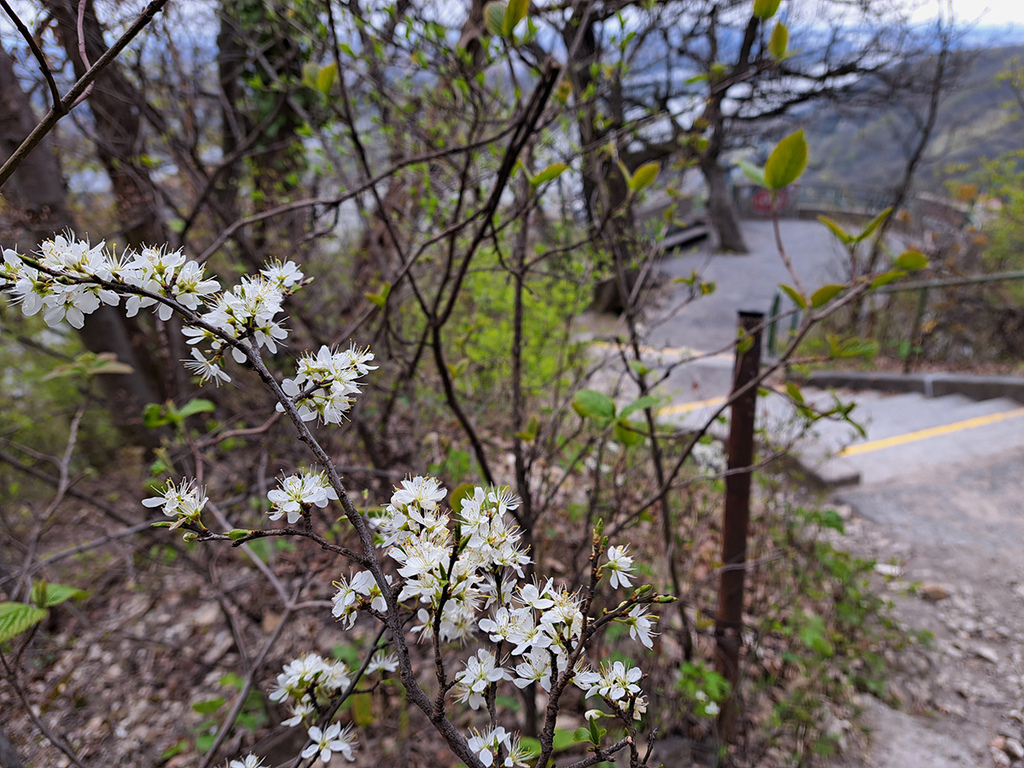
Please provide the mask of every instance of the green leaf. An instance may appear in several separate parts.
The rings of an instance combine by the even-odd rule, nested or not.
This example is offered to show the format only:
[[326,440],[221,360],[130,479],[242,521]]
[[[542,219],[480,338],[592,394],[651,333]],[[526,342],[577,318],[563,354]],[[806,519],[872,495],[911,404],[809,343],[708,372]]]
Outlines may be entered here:
[[32,627],[46,617],[48,612],[44,609],[31,605],[15,602],[0,603],[0,642],[6,642]]
[[56,366],[51,372],[42,377],[42,381],[79,376],[87,377],[104,374],[130,374],[134,370],[131,366],[119,361],[115,353],[100,353],[86,352],[77,356],[72,362]]
[[869,359],[877,355],[879,347],[876,341],[853,338],[841,340],[836,335],[829,335],[827,339],[830,355],[836,358],[864,357]]
[[804,397],[800,388],[795,382],[787,382],[786,387],[787,393],[794,402],[801,404],[805,403]]
[[570,167],[564,163],[553,163],[540,172],[535,176],[530,179],[530,184],[535,187],[552,180],[556,178]]
[[807,305],[806,299],[794,288],[786,284],[780,284],[780,289],[793,301],[795,305],[801,309],[806,309]]
[[58,584],[51,584],[44,581],[38,581],[33,586],[30,599],[33,604],[41,608],[47,608],[58,605],[71,599],[80,600],[90,596],[88,592],[75,587]]
[[535,438],[539,429],[539,419],[535,414],[529,420],[523,431],[516,433],[516,437],[521,440],[527,442],[532,442]]
[[615,430],[616,439],[624,445],[630,447],[641,443],[644,439],[644,435],[642,431],[644,428],[643,424],[636,422],[632,422],[621,418],[616,421]]
[[372,707],[372,695],[367,692],[352,695],[352,710],[353,718],[358,726],[364,727],[373,723],[375,719]]
[[165,405],[154,403],[150,403],[144,407],[142,416],[144,425],[147,429],[152,429],[172,423],[177,423],[181,421],[172,403],[168,403]]
[[799,130],[780,140],[770,155],[765,166],[765,181],[768,188],[774,190],[779,190],[795,182],[802,174],[807,166],[808,158],[808,150],[803,130]]
[[851,245],[854,241],[854,237],[848,233],[835,221],[825,216],[817,216],[818,220],[822,223],[845,245]]
[[781,22],[777,22],[774,28],[768,44],[768,49],[771,56],[778,61],[780,61],[785,58],[789,39],[789,35],[787,26]]
[[389,281],[385,281],[378,293],[364,293],[365,297],[377,306],[382,309],[385,307],[391,290],[391,284]]
[[907,274],[903,271],[899,270],[890,270],[876,276],[871,282],[870,287],[873,289],[886,285]]
[[647,395],[638,399],[623,408],[620,413],[620,417],[625,417],[639,410],[650,408],[659,404],[660,400],[659,398],[651,395]]
[[615,405],[613,400],[606,395],[595,390],[585,389],[577,392],[573,400],[573,408],[581,417],[592,419],[596,421],[606,423],[615,417]]
[[826,304],[837,295],[842,292],[845,286],[840,284],[827,284],[814,292],[811,297],[810,303],[813,308],[817,308]]
[[489,33],[495,36],[503,36],[504,19],[507,11],[507,4],[498,0],[494,0],[486,5],[484,11],[485,25]]
[[506,37],[511,37],[516,26],[527,16],[530,5],[530,0],[509,0],[503,17],[502,34]]
[[211,699],[193,703],[191,708],[197,713],[205,716],[209,716],[216,712],[226,701],[224,697],[216,697]]
[[463,483],[456,487],[449,497],[449,505],[452,511],[456,513],[460,513],[464,499],[473,496],[475,489],[471,484]]
[[189,401],[178,410],[178,414],[179,420],[183,420],[188,417],[195,414],[215,411],[216,407],[212,401],[200,398],[194,398]]
[[738,160],[736,164],[748,178],[757,186],[766,187],[767,185],[765,178],[765,169],[746,160]]
[[753,12],[755,16],[763,20],[769,19],[776,14],[781,4],[781,0],[754,0]]
[[556,728],[553,735],[552,746],[555,752],[562,751],[573,747],[575,743],[573,739],[573,731],[563,728]]
[[638,192],[655,181],[660,172],[660,164],[656,162],[650,162],[639,167],[628,179],[628,186],[630,191],[634,193]]
[[252,534],[252,530],[242,529],[233,529],[227,533],[228,538],[233,541],[236,541],[244,538]]
[[855,242],[860,243],[868,238],[881,226],[891,213],[893,209],[890,206],[880,213],[869,222],[865,226],[858,235],[854,239]]
[[923,269],[927,267],[929,263],[927,257],[918,251],[914,250],[908,250],[898,256],[894,261],[894,267],[901,270],[910,271],[915,271]]
[[302,69],[302,84],[312,89],[316,89],[320,71],[319,66],[314,62],[307,62]]
[[317,75],[316,82],[316,89],[325,95],[328,94],[337,77],[337,67],[335,63],[332,63],[327,66],[320,69]]
[[573,740],[576,742],[591,742],[591,735],[588,727],[579,727],[573,733]]

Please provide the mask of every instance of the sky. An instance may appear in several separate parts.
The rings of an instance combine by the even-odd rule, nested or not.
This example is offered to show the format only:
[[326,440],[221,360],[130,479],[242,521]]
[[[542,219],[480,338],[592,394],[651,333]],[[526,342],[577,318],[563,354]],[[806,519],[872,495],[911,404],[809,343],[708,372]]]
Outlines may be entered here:
[[[951,0],[952,9],[958,19],[963,22],[976,22],[984,26],[1007,25],[1013,24],[1018,30],[1024,27],[1024,0]],[[938,15],[940,8],[946,9],[946,2],[932,1],[923,3],[915,11],[913,17],[915,21],[923,21]],[[919,5],[915,1],[912,5]]]

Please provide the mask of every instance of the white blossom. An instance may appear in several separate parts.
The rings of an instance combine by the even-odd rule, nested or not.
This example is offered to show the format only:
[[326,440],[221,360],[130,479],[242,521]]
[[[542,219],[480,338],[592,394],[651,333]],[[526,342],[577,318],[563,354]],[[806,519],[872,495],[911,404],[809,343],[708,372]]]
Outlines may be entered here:
[[620,586],[625,587],[631,586],[633,558],[627,555],[627,547],[612,546],[607,551],[608,563],[601,569],[610,571],[610,583],[613,588]]
[[244,758],[240,760],[231,760],[229,764],[228,768],[265,768],[261,758],[253,754],[249,754]]
[[308,736],[313,743],[307,746],[301,753],[301,758],[306,759],[318,753],[321,761],[325,763],[329,762],[334,752],[340,754],[350,761],[355,761],[353,749],[356,744],[356,740],[352,733],[352,725],[347,726],[342,730],[340,723],[335,723],[324,730],[314,725],[308,729]]
[[161,495],[142,500],[143,505],[150,508],[161,507],[164,515],[177,518],[171,529],[177,528],[186,522],[199,522],[201,513],[208,500],[203,489],[199,488],[193,479],[186,479],[176,486],[173,481],[169,481],[166,488]]
[[485,704],[484,694],[491,684],[501,680],[512,680],[511,676],[504,668],[497,664],[494,656],[489,651],[481,649],[466,661],[465,669],[455,676],[457,700],[468,704],[474,710],[478,709]]
[[287,514],[288,524],[293,525],[301,519],[305,509],[313,505],[324,509],[330,500],[339,500],[324,472],[306,472],[288,476],[279,481],[279,488],[271,491],[267,494],[272,506],[267,514],[271,520],[277,520]]

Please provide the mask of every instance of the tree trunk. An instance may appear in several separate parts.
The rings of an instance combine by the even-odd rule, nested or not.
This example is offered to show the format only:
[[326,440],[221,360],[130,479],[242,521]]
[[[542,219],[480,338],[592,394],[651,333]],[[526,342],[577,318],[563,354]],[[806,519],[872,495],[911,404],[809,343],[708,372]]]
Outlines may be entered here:
[[741,230],[738,216],[730,194],[727,171],[718,162],[717,157],[704,156],[701,160],[701,169],[705,177],[708,189],[708,198],[707,207],[710,226],[717,235],[717,246],[720,251],[740,254],[747,253],[748,249]]
[[[140,109],[141,97],[114,62],[99,75],[87,100],[95,123],[97,153],[111,181],[117,204],[117,212],[125,238],[131,246],[152,245],[159,246],[169,241],[149,169],[139,160],[145,153],[141,130]],[[47,4],[57,21],[58,36],[78,78],[85,73],[86,67],[79,52],[77,13],[78,0],[49,0]],[[95,63],[107,48],[92,2],[87,2],[84,15],[85,48],[90,64]]]
[[[159,445],[159,435],[143,427],[141,419],[142,408],[146,403],[158,401],[157,389],[147,377],[130,342],[123,317],[117,309],[104,306],[89,316],[79,334],[86,348],[96,353],[111,352],[134,369],[132,374],[98,376],[114,423],[133,444],[152,449]],[[43,240],[62,230],[75,228],[73,218],[68,208],[61,170],[50,141],[47,137],[18,167],[3,189],[3,194],[17,220],[9,223],[23,234],[18,245],[25,250],[33,250]],[[28,98],[16,78],[11,57],[0,47],[0,157],[6,160],[34,128],[36,121]]]

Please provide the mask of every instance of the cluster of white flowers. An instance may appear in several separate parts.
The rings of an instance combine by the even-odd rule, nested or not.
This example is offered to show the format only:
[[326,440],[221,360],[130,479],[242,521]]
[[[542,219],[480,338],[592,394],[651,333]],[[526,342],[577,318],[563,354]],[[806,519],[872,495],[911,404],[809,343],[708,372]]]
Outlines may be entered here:
[[189,479],[181,481],[176,487],[174,481],[169,481],[166,488],[160,495],[148,498],[142,501],[143,505],[150,508],[161,507],[164,515],[177,518],[170,528],[175,529],[187,522],[201,525],[200,519],[202,511],[208,500],[204,489],[198,487],[194,480]]
[[272,701],[281,702],[291,700],[292,716],[281,724],[292,727],[298,725],[316,711],[316,705],[326,703],[335,695],[349,686],[351,682],[349,670],[345,663],[329,661],[317,654],[308,654],[289,662],[277,677],[276,683],[277,687],[271,692],[269,697]]
[[[127,295],[125,310],[129,317],[150,306],[162,321],[169,320],[174,311],[172,305],[157,300],[158,295],[199,314],[202,320],[225,335],[257,349],[264,346],[271,354],[288,334],[277,319],[285,296],[302,284],[303,274],[292,261],[270,264],[259,275],[243,277],[239,285],[222,294],[219,281],[205,276],[205,267],[177,251],[151,247],[115,253],[106,249],[104,242],[93,246],[70,233],[44,241],[37,256],[29,260],[9,248],[4,250],[0,273],[0,291],[7,291],[28,316],[43,310],[44,321],[52,327],[65,320],[75,328],[83,328],[85,316],[97,310],[101,304],[119,305],[121,292]],[[187,325],[182,329],[190,344],[206,343],[212,354],[208,357],[195,347],[191,360],[184,361],[187,368],[203,382],[212,381],[217,385],[231,380],[223,368],[224,339],[208,329]],[[241,363],[246,357],[243,351],[232,347],[232,356]]]
[[721,710],[717,702],[711,699],[705,691],[698,689],[694,695],[698,703],[697,707],[698,713],[708,717],[715,717],[719,715]]
[[599,672],[591,671],[576,675],[574,681],[577,686],[586,691],[588,697],[598,695],[622,711],[627,713],[632,706],[634,718],[638,719],[646,710],[646,704],[638,683],[643,676],[642,669],[635,667],[628,667],[623,661],[616,661],[610,664],[602,664]]
[[720,443],[716,442],[707,443],[699,442],[691,448],[691,457],[704,474],[719,475],[725,472],[727,468],[727,458]]
[[[463,498],[460,512],[453,522],[450,514],[439,505],[448,493],[435,478],[416,477],[405,481],[395,491],[389,504],[374,522],[380,532],[379,542],[399,565],[398,573],[404,580],[398,601],[412,600],[423,606],[417,613],[419,624],[414,630],[426,636],[433,634],[436,621],[442,641],[463,639],[475,631],[477,613],[496,598],[498,578],[506,567],[521,577],[523,566],[531,562],[520,544],[521,530],[505,519],[505,513],[518,509],[519,499],[506,491],[478,488]],[[353,591],[368,598],[370,594],[356,585],[370,583],[357,574],[349,583],[340,582],[335,602],[335,615],[351,622],[360,602],[352,596]],[[460,538],[455,538],[454,529],[459,530]]]
[[[381,612],[386,611],[386,603],[382,593],[372,574],[368,571],[359,571],[349,581],[343,577],[333,583],[338,589],[332,601],[332,614],[338,619],[343,621],[349,629],[354,625],[359,608],[368,605],[371,609]],[[390,583],[390,576],[386,575],[387,579]]]
[[528,765],[525,761],[530,757],[529,750],[523,746],[518,735],[510,733],[504,727],[498,726],[482,733],[476,732],[468,739],[468,745],[471,750],[476,753],[483,765],[489,767],[495,764],[495,758],[500,759],[500,755],[504,752],[505,756],[499,765],[509,768]]
[[[354,401],[354,396],[360,392],[356,379],[377,368],[368,364],[375,356],[367,349],[352,349],[334,351],[323,345],[317,354],[305,353],[298,362],[296,378],[282,381],[282,390],[294,401],[300,416],[305,422],[319,418],[325,424],[340,424]],[[278,403],[277,409],[282,412],[284,407]]]
[[268,515],[271,520],[277,520],[287,514],[287,523],[293,525],[301,519],[306,509],[313,505],[324,509],[330,500],[338,500],[338,495],[331,486],[324,472],[306,472],[288,476],[279,481],[279,488],[269,491],[268,496],[271,506]]

